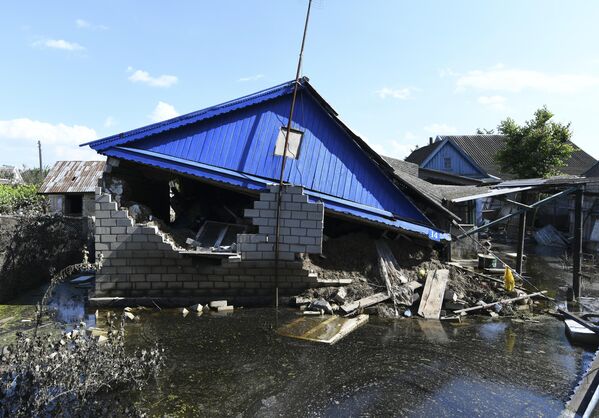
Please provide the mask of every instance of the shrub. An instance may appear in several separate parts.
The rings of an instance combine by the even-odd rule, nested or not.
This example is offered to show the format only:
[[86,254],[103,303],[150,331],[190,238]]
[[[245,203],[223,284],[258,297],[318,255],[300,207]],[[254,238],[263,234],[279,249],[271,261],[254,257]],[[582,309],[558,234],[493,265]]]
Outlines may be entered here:
[[37,186],[28,184],[22,185],[0,185],[0,214],[18,214],[36,212],[42,212],[45,207],[45,200],[43,196],[37,194]]

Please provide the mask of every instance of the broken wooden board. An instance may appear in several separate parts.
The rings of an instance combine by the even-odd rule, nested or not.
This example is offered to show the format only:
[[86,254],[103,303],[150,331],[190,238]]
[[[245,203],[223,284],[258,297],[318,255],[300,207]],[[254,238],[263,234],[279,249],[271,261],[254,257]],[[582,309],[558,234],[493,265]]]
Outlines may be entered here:
[[570,399],[566,404],[565,408],[560,417],[584,417],[591,416],[596,405],[599,394],[599,376],[598,372],[599,368],[599,351],[596,352],[593,360],[576,387],[574,393]]
[[391,297],[386,293],[381,292],[361,299],[356,301],[344,304],[339,308],[346,313],[350,313],[360,308],[365,308],[376,304],[385,301]]
[[307,317],[301,317],[294,320],[287,324],[280,327],[277,331],[278,334],[287,337],[328,344],[333,344],[340,340],[368,321],[370,315],[361,314],[353,318],[343,318],[336,315],[329,316]]
[[418,314],[426,319],[439,319],[446,287],[449,276],[449,270],[445,269],[439,269],[441,270],[430,271],[428,274],[422,295],[418,311]]

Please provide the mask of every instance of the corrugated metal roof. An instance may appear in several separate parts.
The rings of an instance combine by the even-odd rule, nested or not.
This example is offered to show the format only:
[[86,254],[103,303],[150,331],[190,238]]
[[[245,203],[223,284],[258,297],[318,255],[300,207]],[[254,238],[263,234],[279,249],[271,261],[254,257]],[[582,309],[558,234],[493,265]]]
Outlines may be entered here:
[[105,161],[57,161],[46,177],[38,192],[42,194],[82,193],[93,193],[98,184],[98,180],[102,175],[105,165]]

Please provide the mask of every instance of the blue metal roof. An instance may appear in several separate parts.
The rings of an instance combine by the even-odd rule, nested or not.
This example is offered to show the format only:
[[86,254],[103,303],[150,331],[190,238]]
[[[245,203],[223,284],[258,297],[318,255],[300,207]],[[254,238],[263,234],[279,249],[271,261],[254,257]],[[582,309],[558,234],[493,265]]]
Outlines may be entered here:
[[[100,153],[247,189],[260,190],[268,184],[277,182],[283,158],[274,154],[275,144],[281,128],[287,124],[293,81],[248,96],[159,123],[88,143]],[[436,230],[430,222],[392,181],[393,177],[389,165],[341,122],[335,112],[309,84],[306,79],[301,79],[292,127],[303,132],[298,158],[287,158],[283,181],[304,187],[308,195],[323,201],[326,209],[427,236],[433,240],[448,239],[448,235]]]

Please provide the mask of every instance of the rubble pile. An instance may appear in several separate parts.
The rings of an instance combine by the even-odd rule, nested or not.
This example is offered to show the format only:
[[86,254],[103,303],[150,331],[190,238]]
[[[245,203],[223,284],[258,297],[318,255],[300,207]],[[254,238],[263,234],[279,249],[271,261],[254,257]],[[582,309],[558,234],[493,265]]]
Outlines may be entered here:
[[[337,314],[348,316],[364,312],[385,317],[409,317],[417,315],[439,319],[457,319],[467,313],[495,316],[513,316],[529,312],[533,301],[522,288],[506,291],[502,278],[488,276],[451,263],[442,263],[434,250],[404,240],[381,240],[359,233],[326,240],[322,257],[312,256],[304,258],[304,266],[316,272],[319,277],[330,279],[352,279],[352,283],[341,287],[326,287],[309,289],[291,300],[292,304],[300,308],[306,314]],[[386,253],[385,246],[390,250],[390,254]]]

